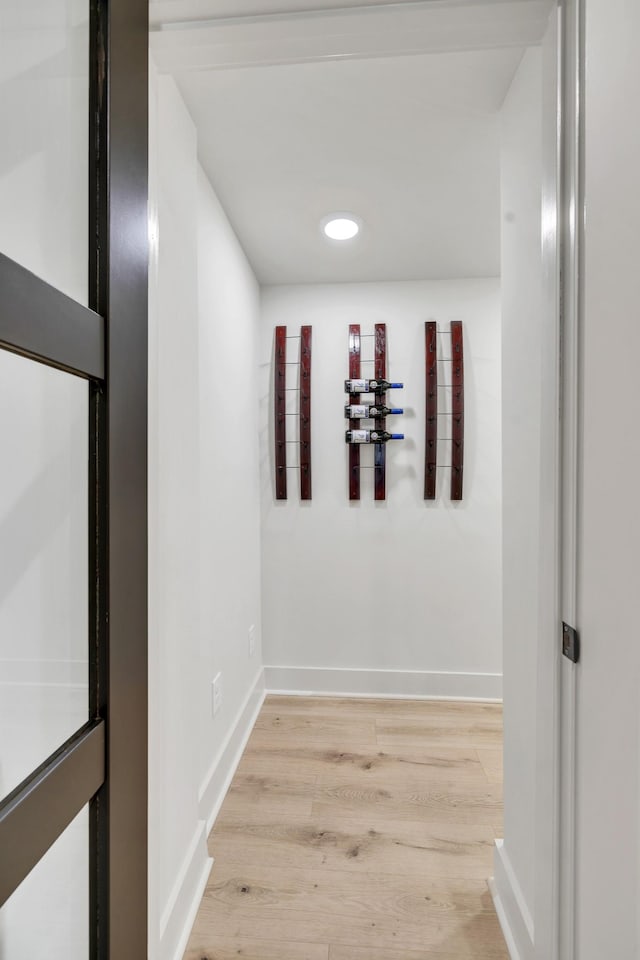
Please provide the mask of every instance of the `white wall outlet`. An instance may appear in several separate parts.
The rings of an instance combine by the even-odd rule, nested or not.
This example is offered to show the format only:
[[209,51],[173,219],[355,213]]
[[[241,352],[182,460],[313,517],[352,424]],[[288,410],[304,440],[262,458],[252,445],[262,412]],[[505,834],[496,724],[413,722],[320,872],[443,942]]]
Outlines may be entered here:
[[255,625],[250,625],[248,632],[248,647],[249,657],[252,658],[255,654],[256,632]]
[[212,715],[215,716],[221,708],[222,702],[222,677],[221,673],[218,673],[212,682]]

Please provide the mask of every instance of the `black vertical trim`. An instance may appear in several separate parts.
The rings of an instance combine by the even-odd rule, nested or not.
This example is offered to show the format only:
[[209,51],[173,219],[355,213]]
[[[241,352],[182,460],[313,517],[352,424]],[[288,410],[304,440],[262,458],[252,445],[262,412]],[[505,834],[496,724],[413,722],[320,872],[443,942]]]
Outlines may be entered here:
[[[108,721],[108,609],[107,590],[108,579],[107,480],[106,461],[107,418],[106,391],[102,384],[91,383],[89,399],[89,511],[89,618],[89,662],[90,716]],[[97,793],[90,803],[90,960],[108,957],[106,935],[102,923],[108,902],[108,779],[104,788]]]
[[147,954],[147,358],[148,6],[146,0],[91,0],[90,270],[90,305],[106,319],[106,383],[92,386],[90,415],[91,485],[90,526],[91,607],[90,616],[92,715],[107,719],[107,770],[105,784],[91,804],[92,921],[91,960],[142,960]]
[[[107,385],[90,383],[89,404],[89,636],[90,714],[108,721],[108,558]],[[108,21],[105,2],[91,0],[90,13],[89,210],[89,304],[106,318],[109,303],[106,279],[108,267],[108,162],[107,37]],[[108,868],[109,838],[108,800],[110,779],[90,803],[90,960],[108,960],[109,872]]]

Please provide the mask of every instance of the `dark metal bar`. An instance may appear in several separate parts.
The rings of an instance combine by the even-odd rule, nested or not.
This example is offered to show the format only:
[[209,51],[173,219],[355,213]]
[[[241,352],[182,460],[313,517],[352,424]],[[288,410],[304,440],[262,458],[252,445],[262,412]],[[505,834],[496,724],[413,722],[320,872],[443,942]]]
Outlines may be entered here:
[[0,907],[4,903],[104,782],[105,774],[105,724],[101,721],[89,723],[71,738],[54,754],[10,794],[0,805],[0,848],[2,855],[0,874]]
[[[386,494],[386,444],[377,442],[374,446],[374,500],[379,501],[385,500]],[[375,379],[386,379],[386,324],[378,323],[375,326]],[[375,418],[375,430],[385,431],[386,426],[386,418]],[[386,393],[376,394],[376,404],[386,405]]]
[[[361,370],[360,358],[361,346],[360,325],[353,324],[349,326],[349,379],[359,379]],[[358,444],[349,444],[349,497],[350,501],[360,500],[360,450]],[[350,403],[355,404],[359,403],[359,394],[350,394]],[[359,428],[359,420],[349,420],[351,430]]]
[[[107,718],[109,684],[108,655],[108,418],[106,386],[91,382],[89,394],[89,560],[88,568],[89,630],[89,684],[91,716]],[[104,0],[90,0],[89,154],[89,303],[94,309],[108,313],[109,303],[107,275],[109,230],[108,201],[108,113],[107,66],[108,16]],[[109,932],[109,788],[105,787],[98,792],[90,803],[90,887],[89,960],[108,960]]]
[[425,458],[424,500],[432,500],[436,498],[437,439],[438,429],[438,387],[437,364],[437,322],[428,320],[425,324],[425,369],[426,379],[425,383],[426,391],[425,405],[426,409]]
[[463,497],[464,432],[464,366],[463,333],[462,321],[451,321],[452,352],[454,360],[452,375],[453,392],[452,397],[452,462],[451,491],[451,500],[461,501]]
[[90,518],[92,583],[90,617],[91,708],[94,715],[107,719],[107,772],[105,784],[91,804],[91,960],[136,960],[147,955],[147,437],[148,88],[148,3],[144,0],[91,0],[90,155],[90,305],[105,318],[107,338],[106,385],[91,390],[91,491]]
[[28,358],[84,378],[104,378],[104,321],[98,313],[80,304],[0,252],[0,347]]
[[287,391],[286,384],[286,326],[276,326],[275,331],[274,397],[274,410],[275,476],[275,491],[277,500],[287,500],[287,487],[286,420],[286,404],[285,395]]
[[312,351],[312,326],[301,326],[300,392],[300,403],[299,408],[300,414],[299,433],[301,446],[300,451],[300,494],[302,500],[312,500],[311,447],[311,373]]
[[[108,445],[106,392],[102,384],[90,383],[89,402],[89,560],[88,568],[89,584],[89,668],[90,716],[108,718],[109,673],[108,668],[108,511],[107,488],[108,480],[107,459]],[[108,947],[108,925],[99,921],[108,917],[109,891],[109,787],[99,791],[90,803],[90,884],[90,960],[106,960]]]

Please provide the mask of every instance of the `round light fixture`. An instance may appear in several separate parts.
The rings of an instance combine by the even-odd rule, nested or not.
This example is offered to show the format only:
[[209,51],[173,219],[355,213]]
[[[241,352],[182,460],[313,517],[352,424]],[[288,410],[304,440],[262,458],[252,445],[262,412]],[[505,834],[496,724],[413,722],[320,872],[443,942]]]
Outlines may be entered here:
[[325,236],[331,240],[342,241],[354,239],[360,230],[360,224],[358,220],[350,214],[333,214],[322,221],[322,229]]

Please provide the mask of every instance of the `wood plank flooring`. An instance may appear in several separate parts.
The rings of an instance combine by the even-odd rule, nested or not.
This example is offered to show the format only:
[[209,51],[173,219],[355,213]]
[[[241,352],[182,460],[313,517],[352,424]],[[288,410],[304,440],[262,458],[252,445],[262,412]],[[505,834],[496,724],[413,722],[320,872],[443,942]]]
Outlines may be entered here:
[[493,842],[502,829],[502,714],[499,705],[385,700],[356,700],[268,696],[208,842],[214,864],[185,955],[185,960],[398,960],[509,960],[486,882],[492,871]]

